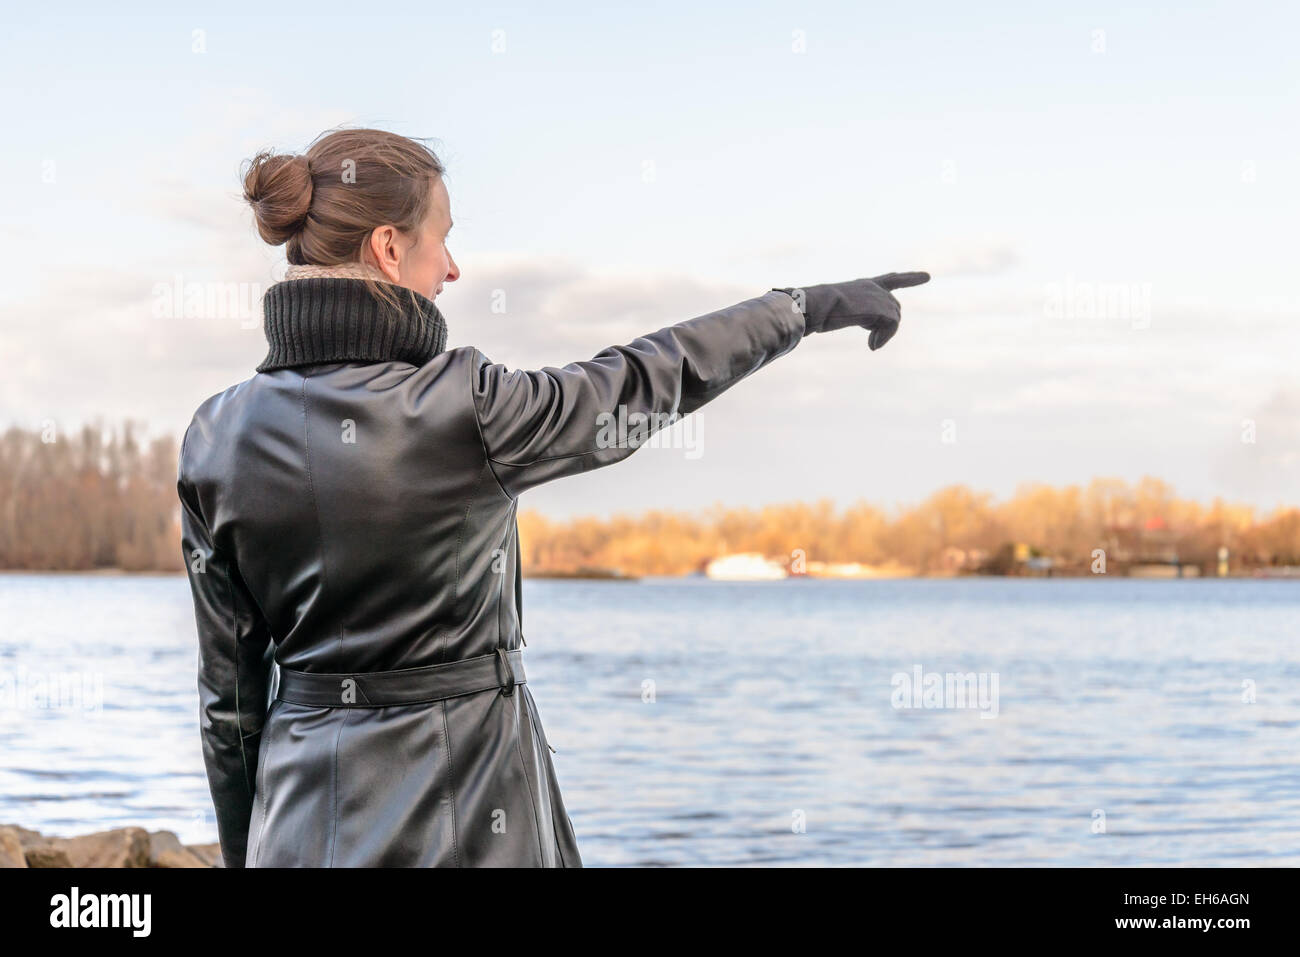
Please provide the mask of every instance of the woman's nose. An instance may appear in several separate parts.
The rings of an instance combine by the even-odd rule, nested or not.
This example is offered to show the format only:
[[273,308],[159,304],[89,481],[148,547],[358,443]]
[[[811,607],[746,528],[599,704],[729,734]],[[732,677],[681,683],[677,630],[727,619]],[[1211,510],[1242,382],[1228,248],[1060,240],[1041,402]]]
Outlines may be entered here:
[[448,261],[449,267],[448,272],[445,278],[445,282],[452,282],[457,280],[460,275],[459,269],[454,259],[448,251]]

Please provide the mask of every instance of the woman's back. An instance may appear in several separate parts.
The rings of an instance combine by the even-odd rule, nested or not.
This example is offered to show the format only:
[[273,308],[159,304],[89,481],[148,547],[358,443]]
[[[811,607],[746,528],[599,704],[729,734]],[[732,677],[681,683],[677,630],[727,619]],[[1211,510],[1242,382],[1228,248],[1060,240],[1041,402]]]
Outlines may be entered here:
[[[488,462],[471,383],[484,358],[473,348],[442,352],[442,317],[422,296],[405,316],[383,318],[358,279],[314,278],[279,284],[267,296],[269,354],[257,375],[209,399],[198,410],[182,445],[178,485],[184,509],[184,539],[200,632],[201,725],[228,864],[252,866],[457,866],[503,864],[575,866],[581,862],[520,659],[515,501],[498,483]],[[424,681],[401,696],[349,677],[394,674]],[[286,675],[317,684],[282,689],[267,712],[272,657]],[[411,345],[380,334],[396,322],[439,330]]]
[[416,667],[487,653],[518,635],[512,595],[502,587],[513,575],[513,500],[506,496],[490,473],[471,406],[467,357],[458,349],[418,367],[402,361],[314,365],[263,372],[209,400],[198,411],[182,451],[182,472],[211,528],[214,546],[236,557],[243,582],[278,640],[281,665],[307,671],[346,672]]

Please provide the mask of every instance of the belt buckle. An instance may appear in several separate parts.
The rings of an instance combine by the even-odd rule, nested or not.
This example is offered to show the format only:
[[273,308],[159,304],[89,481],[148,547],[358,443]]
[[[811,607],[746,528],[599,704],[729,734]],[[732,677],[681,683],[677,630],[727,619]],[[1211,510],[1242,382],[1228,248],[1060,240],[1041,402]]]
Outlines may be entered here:
[[504,668],[505,674],[507,680],[501,683],[501,695],[508,697],[512,695],[515,685],[515,681],[506,650],[499,646],[496,650],[497,655],[498,675],[499,681],[501,669]]

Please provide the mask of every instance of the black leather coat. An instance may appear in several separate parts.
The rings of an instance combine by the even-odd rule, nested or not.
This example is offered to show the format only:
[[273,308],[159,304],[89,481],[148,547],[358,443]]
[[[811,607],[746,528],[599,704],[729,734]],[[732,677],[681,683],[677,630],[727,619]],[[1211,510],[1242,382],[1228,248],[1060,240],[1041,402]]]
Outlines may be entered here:
[[[672,326],[561,368],[511,372],[470,346],[444,351],[445,327],[433,302],[412,294],[403,316],[383,315],[358,279],[311,278],[277,283],[264,299],[270,353],[255,375],[202,403],[184,437],[178,471],[184,551],[198,625],[200,716],[203,751],[226,866],[581,866],[540,718],[517,654],[523,640],[516,519],[517,497],[532,486],[620,461],[636,446],[600,438],[603,412],[687,414],[799,343],[805,323],[787,293],[775,291]],[[393,672],[414,695],[387,704],[374,672]],[[291,673],[327,686],[279,698]],[[333,685],[353,689],[336,700]],[[447,681],[429,683],[441,666]]]

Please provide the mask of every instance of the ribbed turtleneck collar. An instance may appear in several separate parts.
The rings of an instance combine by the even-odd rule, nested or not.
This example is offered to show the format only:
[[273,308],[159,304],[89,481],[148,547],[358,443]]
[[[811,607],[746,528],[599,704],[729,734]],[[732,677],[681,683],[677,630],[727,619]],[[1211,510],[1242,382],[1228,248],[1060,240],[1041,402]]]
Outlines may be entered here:
[[287,280],[272,285],[264,296],[264,330],[270,350],[256,370],[260,372],[319,363],[400,361],[422,366],[446,348],[446,322],[432,300],[405,287],[394,287],[404,303],[397,314],[372,295],[363,279],[318,277]]

